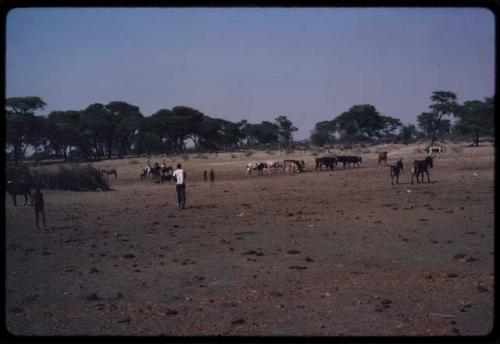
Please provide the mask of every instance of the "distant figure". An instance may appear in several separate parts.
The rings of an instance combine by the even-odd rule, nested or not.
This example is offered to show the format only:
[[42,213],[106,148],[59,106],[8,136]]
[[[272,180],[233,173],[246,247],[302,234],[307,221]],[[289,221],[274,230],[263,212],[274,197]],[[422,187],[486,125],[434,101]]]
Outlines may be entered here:
[[207,171],[205,170],[203,174],[203,177],[206,182],[207,180]]
[[215,183],[215,175],[213,169],[211,169],[209,174],[210,180],[210,186],[214,185]]
[[172,178],[176,183],[176,189],[178,197],[178,205],[179,209],[184,209],[185,207],[185,200],[186,202],[185,191],[186,187],[185,186],[186,173],[185,172],[182,168],[182,166],[179,162],[177,165],[177,169],[173,172]]
[[45,229],[46,225],[46,218],[44,208],[44,202],[43,193],[42,193],[39,185],[37,185],[35,190],[34,197],[34,203],[36,220],[36,224],[37,228],[41,228],[39,226],[39,214],[41,213],[43,221],[43,226]]

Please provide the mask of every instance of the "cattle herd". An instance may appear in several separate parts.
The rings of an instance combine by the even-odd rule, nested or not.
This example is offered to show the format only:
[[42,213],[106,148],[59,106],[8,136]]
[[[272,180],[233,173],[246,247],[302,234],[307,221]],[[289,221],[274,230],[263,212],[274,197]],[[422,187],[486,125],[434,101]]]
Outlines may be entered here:
[[[282,164],[279,160],[273,160],[262,162],[254,162],[246,164],[246,172],[247,176],[251,176],[254,171],[258,175],[271,175],[271,171],[277,172],[281,170],[290,173],[298,173],[305,172],[305,164],[303,160],[299,160],[285,159]],[[148,161],[146,165],[142,167],[139,174],[141,181],[149,180],[159,183],[170,182],[172,180],[173,170],[172,166],[167,166],[165,162],[161,164],[156,163],[153,165]],[[429,168],[433,168],[433,155],[444,152],[444,148],[437,146],[435,147],[429,147],[427,156],[421,160],[414,160],[411,177],[411,185],[415,176],[417,183],[424,183],[424,173],[427,178],[427,182],[430,183]],[[355,156],[335,156],[320,157],[315,159],[315,170],[319,171],[324,167],[333,171],[341,163],[344,169],[358,166],[359,167],[362,161],[361,157]],[[28,198],[32,201],[31,191],[33,184],[26,181],[16,181],[8,180],[6,186],[6,191],[13,199],[14,206],[17,206],[17,195],[25,196],[25,206],[28,202]],[[380,152],[378,155],[378,165],[388,166],[390,170],[391,184],[394,184],[394,178],[399,185],[399,176],[403,167],[403,162],[401,158],[393,165],[387,165],[387,158],[388,152]],[[100,172],[108,177],[113,174],[117,179],[117,169],[104,169]]]
[[[283,172],[290,172],[292,173],[305,171],[305,165],[304,161],[294,160],[284,160],[282,165],[276,160],[273,161],[259,162],[248,163],[246,167],[247,175],[250,176],[253,171],[257,171],[257,175],[271,174],[271,169],[276,171],[283,167]],[[363,158],[356,156],[349,156],[335,155],[333,156],[320,157],[315,159],[315,170],[319,171],[324,167],[333,171],[341,163],[343,168],[360,167]],[[427,156],[422,160],[414,160],[413,165],[411,179],[411,185],[415,176],[418,184],[421,184],[420,178],[424,184],[424,173],[427,177],[428,184],[430,183],[429,168],[433,168],[433,155],[444,152],[444,147],[429,147]],[[403,159],[399,159],[395,164],[388,165],[388,151],[378,152],[378,165],[389,167],[390,170],[391,184],[394,185],[394,179],[396,179],[396,184],[399,184],[399,176],[403,168]]]

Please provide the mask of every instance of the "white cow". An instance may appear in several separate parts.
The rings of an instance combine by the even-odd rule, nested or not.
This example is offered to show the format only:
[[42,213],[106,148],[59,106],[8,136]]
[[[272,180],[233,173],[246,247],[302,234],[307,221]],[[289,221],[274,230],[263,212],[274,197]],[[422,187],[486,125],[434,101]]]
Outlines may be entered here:
[[279,170],[279,168],[280,168],[284,167],[278,162],[280,161],[274,160],[269,160],[271,161],[266,161],[266,162],[268,169],[270,169],[272,168],[275,172]]
[[429,156],[433,156],[436,153],[439,158],[440,153],[444,153],[445,151],[444,147],[440,146],[430,146],[428,149],[428,154]]
[[258,175],[263,175],[263,170],[265,169],[268,175],[270,175],[270,171],[268,165],[265,163],[259,162],[261,163],[254,162],[252,163],[248,163],[246,167],[248,176],[251,175],[251,174],[253,170],[257,170],[258,171]]

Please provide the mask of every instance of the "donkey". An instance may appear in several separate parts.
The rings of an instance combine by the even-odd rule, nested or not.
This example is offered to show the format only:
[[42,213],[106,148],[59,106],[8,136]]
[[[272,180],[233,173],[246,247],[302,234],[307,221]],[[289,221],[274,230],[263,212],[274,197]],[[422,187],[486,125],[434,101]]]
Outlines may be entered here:
[[391,181],[391,185],[394,185],[393,180],[394,182],[394,178],[396,178],[396,183],[399,184],[399,175],[401,170],[403,170],[403,164],[402,159],[401,159],[396,162],[396,165],[389,165],[390,169]]
[[416,176],[417,181],[420,185],[419,176],[420,174],[422,177],[422,183],[424,183],[424,172],[427,176],[428,182],[430,183],[429,173],[428,171],[428,167],[433,168],[433,159],[431,156],[427,156],[424,160],[415,160],[413,170],[412,168],[411,184],[413,184],[413,177]]

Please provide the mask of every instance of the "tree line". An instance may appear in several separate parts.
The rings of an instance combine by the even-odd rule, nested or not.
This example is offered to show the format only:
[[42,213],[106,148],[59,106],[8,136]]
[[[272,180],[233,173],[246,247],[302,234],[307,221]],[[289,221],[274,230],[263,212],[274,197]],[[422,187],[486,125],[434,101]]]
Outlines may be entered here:
[[[185,152],[187,140],[191,140],[196,151],[205,152],[230,151],[243,148],[264,147],[277,144],[284,148],[289,148],[293,141],[293,133],[298,130],[286,116],[279,116],[273,122],[249,123],[246,119],[236,122],[208,116],[198,110],[185,106],[177,106],[170,109],[161,109],[150,116],[144,116],[138,106],[121,101],[113,101],[107,104],[94,103],[82,110],[51,111],[47,116],[34,114],[47,106],[39,96],[6,98],[6,146],[8,157],[17,162],[24,158],[29,146],[34,152],[34,158],[93,159],[110,158],[114,155],[122,157],[128,154],[150,154],[154,153],[177,154]],[[417,116],[418,128],[414,125],[403,125],[398,118],[380,114],[372,104],[355,105],[331,120],[318,122],[311,133],[310,142],[317,146],[339,143],[371,143],[400,142],[407,144],[420,139],[428,139],[433,144],[435,140],[446,138],[470,138],[478,145],[480,136],[494,136],[494,103],[492,97],[457,104],[455,93],[447,91],[432,92],[430,110]],[[457,119],[453,125],[450,120],[452,116]]]
[[[460,139],[472,139],[475,145],[479,145],[479,138],[483,136],[494,136],[494,102],[493,97],[488,97],[481,101],[477,100],[469,101],[459,104],[455,93],[448,91],[434,91],[430,97],[431,101],[428,112],[424,112],[417,116],[418,129],[414,124],[403,125],[399,119],[380,114],[373,105],[367,104],[353,106],[347,111],[331,120],[318,122],[315,126],[310,138],[315,145],[320,146],[338,143],[376,143],[399,142],[407,144],[421,140],[429,140],[432,146],[436,140],[453,138]],[[457,119],[452,126],[451,117]]]
[[94,103],[82,110],[52,111],[46,116],[34,114],[47,105],[40,97],[31,97],[6,98],[6,141],[9,152],[8,157],[17,162],[23,159],[28,148],[33,148],[35,158],[64,158],[64,160],[110,158],[114,155],[121,157],[131,153],[140,154],[150,154],[154,153],[175,154],[183,153],[186,149],[186,141],[191,140],[194,144],[194,150],[201,152],[212,152],[233,150],[243,147],[252,147],[274,143],[281,143],[285,148],[292,142],[293,134],[297,129],[286,116],[278,116],[274,122],[264,121],[260,123],[250,123],[245,120],[236,122],[208,116],[197,110],[186,106],[177,106],[171,109],[162,109],[149,116],[144,116],[137,106],[121,101],[113,101],[107,104]]

